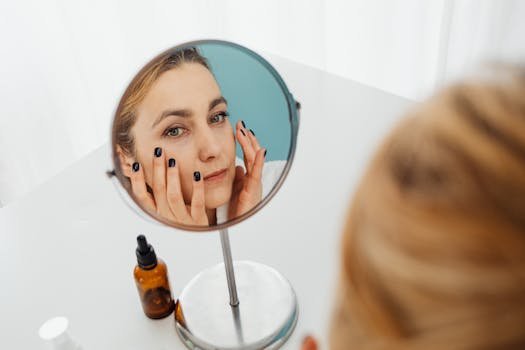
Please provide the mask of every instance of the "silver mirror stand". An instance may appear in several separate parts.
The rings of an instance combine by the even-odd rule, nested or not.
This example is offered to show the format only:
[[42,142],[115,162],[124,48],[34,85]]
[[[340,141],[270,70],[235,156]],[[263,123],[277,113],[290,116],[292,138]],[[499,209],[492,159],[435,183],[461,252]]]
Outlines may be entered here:
[[227,228],[220,231],[224,262],[201,272],[188,283],[178,299],[175,313],[177,333],[186,346],[191,349],[277,349],[285,342],[293,331],[298,318],[297,298],[290,284],[279,272],[265,265],[248,261],[239,261],[233,262]]

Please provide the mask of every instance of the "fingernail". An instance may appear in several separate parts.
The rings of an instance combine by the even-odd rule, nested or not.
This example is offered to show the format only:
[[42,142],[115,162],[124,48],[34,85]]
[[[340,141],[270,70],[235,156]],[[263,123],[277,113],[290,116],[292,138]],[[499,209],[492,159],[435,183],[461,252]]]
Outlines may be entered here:
[[253,134],[251,135],[255,136],[255,134],[252,129],[249,129],[249,131]]
[[264,158],[265,156],[266,158],[267,150],[265,150],[264,154]]
[[201,175],[199,171],[195,171],[197,172],[194,172],[194,178],[196,182],[200,181],[201,177]]
[[176,162],[175,159],[171,158],[170,158],[168,162],[168,165],[170,168],[175,166]]
[[160,147],[156,147],[154,151],[155,158],[156,157],[160,157],[162,154],[162,149]]
[[242,125],[245,129],[246,127],[245,123],[242,119],[241,121]]
[[245,136],[246,136],[245,132],[241,129],[240,128],[241,133]]
[[132,166],[133,171],[136,172],[139,170],[140,166],[138,162],[134,162]]

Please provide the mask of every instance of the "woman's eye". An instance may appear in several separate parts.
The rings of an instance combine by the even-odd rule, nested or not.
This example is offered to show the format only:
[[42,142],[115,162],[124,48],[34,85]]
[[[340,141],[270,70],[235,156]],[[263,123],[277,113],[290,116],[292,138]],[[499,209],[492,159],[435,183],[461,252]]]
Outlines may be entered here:
[[183,132],[183,128],[179,127],[172,127],[174,128],[170,128],[165,131],[165,136],[173,137],[177,137],[181,135]]
[[229,114],[226,112],[220,112],[214,115],[210,118],[210,123],[214,124],[217,123],[221,123]]

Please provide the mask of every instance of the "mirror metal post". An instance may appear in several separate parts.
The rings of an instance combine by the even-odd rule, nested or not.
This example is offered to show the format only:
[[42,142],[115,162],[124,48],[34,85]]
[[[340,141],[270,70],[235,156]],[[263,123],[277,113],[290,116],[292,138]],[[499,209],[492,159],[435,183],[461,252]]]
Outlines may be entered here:
[[234,270],[229,238],[228,231],[227,229],[221,229],[220,232],[220,236],[221,242],[226,273],[230,298],[230,306],[235,307],[239,305],[239,301],[238,297]]

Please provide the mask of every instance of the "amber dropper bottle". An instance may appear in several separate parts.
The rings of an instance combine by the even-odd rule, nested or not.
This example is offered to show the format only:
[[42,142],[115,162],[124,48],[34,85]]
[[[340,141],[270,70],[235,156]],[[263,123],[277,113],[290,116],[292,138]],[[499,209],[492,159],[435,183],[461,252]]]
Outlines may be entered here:
[[153,248],[147,241],[144,235],[138,235],[137,240],[138,246],[136,250],[137,261],[138,263],[134,270],[134,276],[144,312],[149,318],[156,319],[164,318],[171,314],[174,309],[174,302],[172,297],[168,279],[166,264],[161,259],[157,257]]

